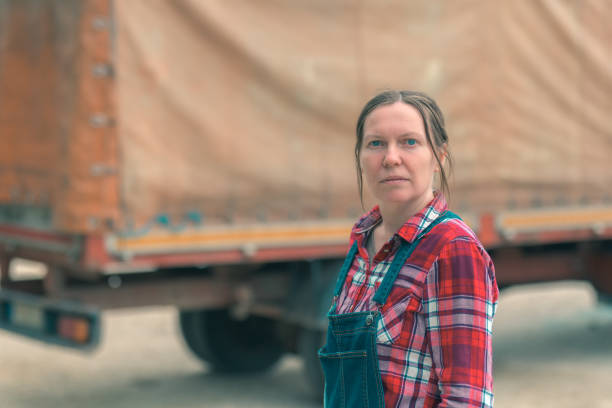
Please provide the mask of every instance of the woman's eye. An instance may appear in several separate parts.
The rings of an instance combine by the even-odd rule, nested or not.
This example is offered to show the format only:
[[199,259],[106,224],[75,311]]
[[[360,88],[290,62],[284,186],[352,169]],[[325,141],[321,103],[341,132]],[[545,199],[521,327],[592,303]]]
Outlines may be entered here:
[[382,146],[382,142],[379,140],[374,140],[372,141],[371,141],[367,144],[371,147],[378,147]]
[[406,144],[410,146],[412,146],[416,145],[417,142],[416,139],[410,138],[411,139],[407,139],[403,142]]

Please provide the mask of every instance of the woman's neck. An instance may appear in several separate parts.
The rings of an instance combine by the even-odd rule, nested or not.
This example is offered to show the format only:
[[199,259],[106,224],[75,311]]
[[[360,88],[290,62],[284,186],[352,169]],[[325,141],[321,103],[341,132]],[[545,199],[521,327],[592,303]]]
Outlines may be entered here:
[[382,218],[382,222],[380,226],[381,232],[380,230],[381,235],[389,238],[401,228],[407,220],[419,212],[434,198],[433,191],[432,193],[424,196],[419,201],[408,203],[402,203],[399,205],[393,205],[393,203],[381,204],[379,206]]

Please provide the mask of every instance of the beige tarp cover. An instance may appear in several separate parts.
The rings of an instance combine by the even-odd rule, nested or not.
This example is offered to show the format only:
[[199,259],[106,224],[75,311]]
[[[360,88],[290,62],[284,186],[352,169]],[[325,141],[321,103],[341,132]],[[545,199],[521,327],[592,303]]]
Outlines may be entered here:
[[[609,202],[612,195],[612,2],[607,0],[561,1],[390,1],[258,1],[132,0],[114,2],[111,11],[115,22],[111,56],[114,68],[115,116],[117,143],[116,172],[118,204],[115,225],[137,229],[162,216],[170,216],[170,224],[197,216],[206,224],[352,218],[361,212],[356,185],[353,153],[355,120],[363,104],[376,92],[388,88],[421,89],[436,98],[445,114],[454,158],[453,207],[471,211]],[[88,156],[86,147],[79,154]]]

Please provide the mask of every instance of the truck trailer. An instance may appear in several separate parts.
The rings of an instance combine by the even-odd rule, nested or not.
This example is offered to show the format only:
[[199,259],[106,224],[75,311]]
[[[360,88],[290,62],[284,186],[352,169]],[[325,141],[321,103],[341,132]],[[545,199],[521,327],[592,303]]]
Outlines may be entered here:
[[[179,330],[192,353],[215,369],[231,373],[270,369],[287,351],[303,356],[306,374],[316,394],[323,387],[316,352],[322,341],[334,283],[347,248],[351,226],[374,202],[366,195],[363,208],[357,190],[354,157],[354,125],[363,102],[382,89],[421,89],[435,98],[445,113],[454,163],[451,206],[472,227],[493,258],[500,286],[573,279],[590,281],[602,300],[612,296],[612,25],[612,10],[605,0],[514,2],[494,1],[278,2],[163,0],[0,0],[0,328],[42,341],[81,350],[93,350],[100,341],[101,313],[109,309],[166,305],[176,307]],[[44,276],[19,280],[10,266],[19,258],[45,264]]]

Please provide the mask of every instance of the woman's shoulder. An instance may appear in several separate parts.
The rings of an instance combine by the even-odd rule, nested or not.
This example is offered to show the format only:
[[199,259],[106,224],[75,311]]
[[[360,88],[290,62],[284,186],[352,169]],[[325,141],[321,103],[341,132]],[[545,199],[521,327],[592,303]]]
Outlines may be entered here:
[[453,213],[449,211],[449,213],[444,221],[439,224],[444,229],[445,233],[451,235],[449,236],[467,238],[479,241],[475,233],[471,228],[464,220],[460,215]]
[[429,270],[434,263],[441,257],[446,258],[468,253],[486,253],[482,245],[473,231],[462,219],[447,216],[443,219],[434,219],[429,222],[436,224],[432,226],[425,226],[425,229],[429,229],[423,236],[411,255],[407,263],[419,266],[421,270]]
[[493,283],[495,280],[495,274],[493,262],[490,256],[472,229],[460,218],[455,219],[449,219],[437,225],[432,231],[444,238],[438,240],[436,254],[436,258],[434,262],[438,265],[438,279],[442,276],[454,276],[458,273],[467,276],[467,271],[487,274]]
[[481,251],[485,252],[484,247],[478,238],[476,234],[464,220],[455,214],[452,214],[452,216],[445,219],[434,227],[431,232],[439,237],[437,238],[440,250],[444,247],[452,247],[458,244],[461,246],[475,246]]

